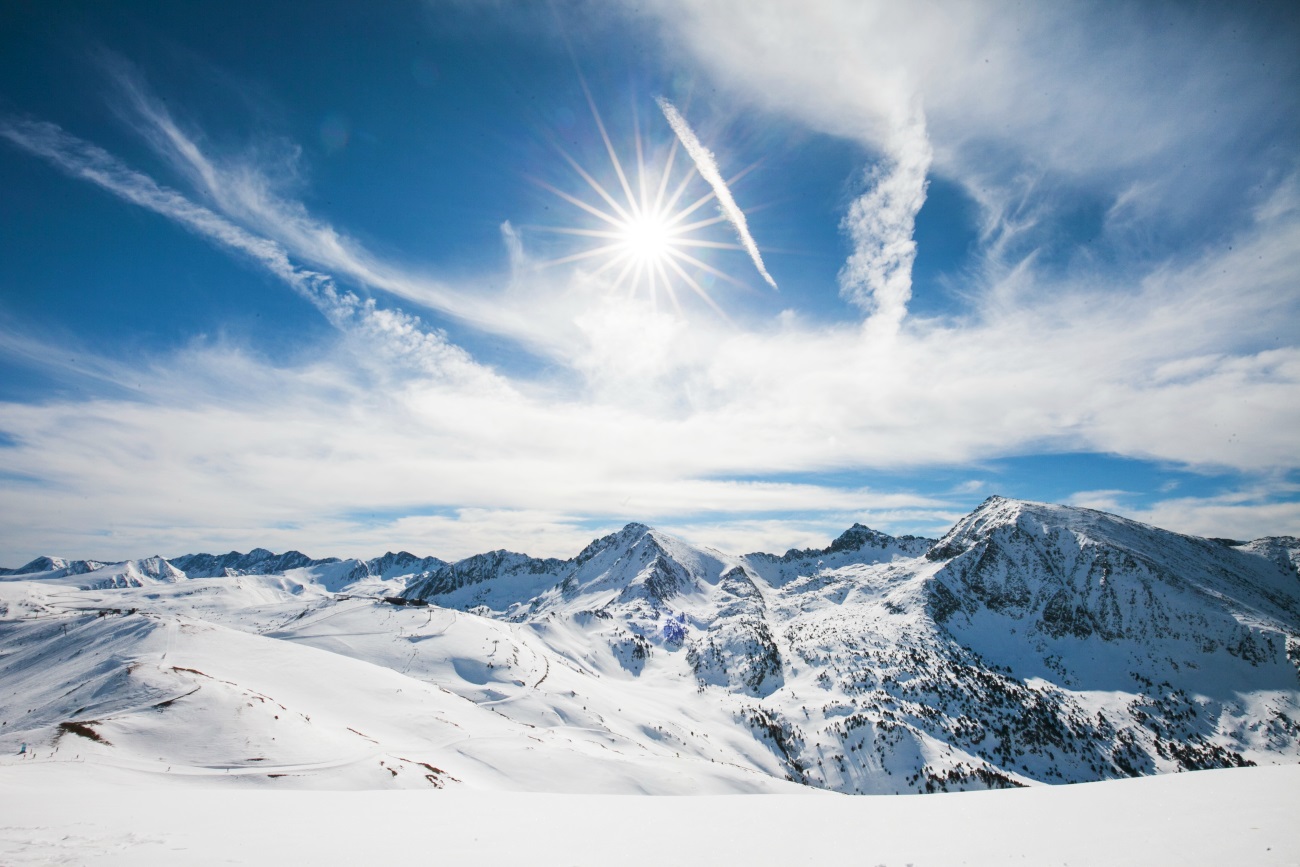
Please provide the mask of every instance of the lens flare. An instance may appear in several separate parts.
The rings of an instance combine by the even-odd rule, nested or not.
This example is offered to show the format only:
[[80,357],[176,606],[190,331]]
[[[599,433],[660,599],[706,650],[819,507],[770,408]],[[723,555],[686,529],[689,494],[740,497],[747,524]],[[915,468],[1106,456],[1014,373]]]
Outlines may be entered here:
[[[612,191],[560,146],[556,146],[564,160],[585,184],[589,192],[586,199],[534,177],[533,181],[592,218],[587,225],[531,227],[545,231],[590,239],[592,247],[541,263],[540,268],[593,259],[598,265],[588,276],[605,280],[613,291],[647,294],[652,304],[657,305],[661,290],[676,310],[681,308],[677,290],[685,286],[722,317],[727,318],[700,280],[706,274],[747,289],[747,285],[688,251],[706,249],[745,251],[740,244],[702,237],[703,231],[729,220],[724,213],[695,217],[702,207],[716,200],[716,192],[702,179],[691,159],[683,159],[684,170],[677,167],[680,142],[674,136],[661,166],[647,166],[646,145],[636,122],[631,142],[636,157],[630,173],[624,166],[584,81],[583,88],[617,183]],[[693,188],[706,190],[694,199],[685,200]]]

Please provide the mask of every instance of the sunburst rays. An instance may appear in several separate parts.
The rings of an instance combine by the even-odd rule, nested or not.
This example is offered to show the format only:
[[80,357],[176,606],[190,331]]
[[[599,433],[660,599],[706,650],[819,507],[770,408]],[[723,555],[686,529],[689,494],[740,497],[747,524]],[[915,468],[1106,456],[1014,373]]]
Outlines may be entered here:
[[[585,185],[586,197],[533,177],[534,182],[580,211],[588,219],[584,225],[533,226],[538,230],[588,240],[588,247],[538,263],[541,269],[588,260],[596,265],[587,278],[604,281],[612,292],[633,296],[643,292],[657,308],[662,294],[677,312],[682,311],[679,290],[687,289],[723,318],[728,317],[701,281],[704,274],[746,289],[750,287],[702,257],[709,250],[745,251],[740,244],[708,236],[707,230],[729,220],[724,212],[703,216],[700,210],[718,198],[689,158],[678,160],[681,143],[674,135],[660,164],[652,165],[637,115],[633,113],[632,160],[625,165],[584,81],[583,88],[614,179],[607,187],[560,145],[555,145],[564,160]],[[691,199],[692,187],[708,190]],[[752,170],[752,165],[730,180],[735,180]]]

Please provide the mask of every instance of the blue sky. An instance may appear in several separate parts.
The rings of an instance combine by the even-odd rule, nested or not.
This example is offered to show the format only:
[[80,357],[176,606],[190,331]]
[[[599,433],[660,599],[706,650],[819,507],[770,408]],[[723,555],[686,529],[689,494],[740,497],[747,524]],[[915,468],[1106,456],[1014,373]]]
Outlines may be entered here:
[[498,547],[567,557],[597,533],[636,519],[733,551],[823,544],[855,520],[894,533],[937,534],[991,493],[1098,507],[1185,532],[1241,538],[1300,531],[1300,174],[1300,26],[1284,6],[934,4],[662,1],[550,3],[265,4],[26,4],[2,13],[0,61],[0,561],[11,566],[42,553],[107,558],[255,547],[367,556],[398,548],[452,558]]

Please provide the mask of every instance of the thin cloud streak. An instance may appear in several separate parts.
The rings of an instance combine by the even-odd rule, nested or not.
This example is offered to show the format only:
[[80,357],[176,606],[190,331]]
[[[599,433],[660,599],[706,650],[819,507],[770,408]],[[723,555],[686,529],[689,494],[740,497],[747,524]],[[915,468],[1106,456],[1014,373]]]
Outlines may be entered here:
[[481,331],[517,340],[533,351],[549,357],[563,357],[574,337],[563,317],[553,315],[556,299],[537,299],[532,309],[520,309],[499,293],[486,291],[483,286],[454,286],[374,256],[359,243],[313,216],[302,203],[281,197],[273,180],[254,161],[218,161],[207,154],[196,137],[186,133],[128,65],[120,60],[108,63],[108,72],[124,96],[135,129],[158,155],[180,171],[213,206],[231,221],[281,245],[287,253],[354,284],[385,293],[445,315]]
[[464,351],[447,343],[442,337],[424,329],[418,319],[402,312],[378,309],[373,300],[364,300],[350,292],[340,292],[330,276],[296,267],[279,244],[251,233],[125,165],[104,150],[69,134],[52,123],[15,120],[0,121],[0,136],[46,160],[71,175],[82,178],[126,200],[175,221],[190,230],[258,263],[318,309],[338,330],[356,335],[386,352],[391,359],[413,363],[428,376],[468,376],[485,382],[488,378]]
[[757,246],[748,228],[746,217],[737,204],[719,170],[714,155],[699,140],[684,118],[672,103],[663,97],[657,97],[656,101],[702,177],[712,188],[722,210],[736,232],[738,238],[764,280],[774,289],[778,288],[777,284],[768,272]]

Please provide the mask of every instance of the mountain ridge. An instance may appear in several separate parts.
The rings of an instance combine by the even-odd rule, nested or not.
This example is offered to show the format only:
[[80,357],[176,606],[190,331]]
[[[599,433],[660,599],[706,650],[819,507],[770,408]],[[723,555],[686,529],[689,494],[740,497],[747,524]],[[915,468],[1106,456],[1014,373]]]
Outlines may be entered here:
[[[364,561],[256,551],[181,561],[221,576],[191,577],[159,557],[65,574],[69,561],[42,560],[43,573],[0,579],[0,629],[16,652],[0,660],[0,683],[13,684],[41,714],[0,729],[0,742],[53,731],[94,731],[116,750],[158,755],[158,719],[137,720],[138,708],[156,705],[189,727],[256,726],[241,715],[213,722],[239,704],[197,704],[154,676],[131,661],[124,677],[109,659],[146,660],[195,628],[216,644],[181,672],[203,696],[213,687],[196,674],[231,652],[273,659],[296,647],[284,666],[325,665],[335,656],[383,668],[382,679],[402,693],[401,676],[423,685],[410,694],[450,712],[428,687],[457,696],[548,744],[534,757],[528,736],[493,760],[498,779],[521,781],[537,761],[606,754],[650,767],[670,792],[676,762],[691,761],[694,775],[738,767],[767,779],[850,793],[922,792],[1076,782],[1204,768],[1300,761],[1300,591],[1293,537],[1271,537],[1235,545],[1166,531],[1099,511],[994,497],[981,504],[939,540],[893,537],[855,523],[825,548],[736,555],[698,546],[638,522],[597,538],[568,560],[497,550],[449,563],[403,551]],[[442,738],[414,758],[459,779],[482,780],[484,737],[499,725],[472,714],[457,721],[469,741]],[[428,735],[329,704],[336,728],[320,729],[303,706],[294,731],[328,754],[339,730],[363,731],[377,742],[426,743]],[[256,667],[231,669],[228,688],[309,699],[297,681],[242,685]],[[29,644],[34,659],[65,659],[66,687],[20,673]],[[58,622],[115,649],[97,666]],[[300,755],[277,742],[275,722],[249,733],[269,754]],[[94,620],[106,614],[149,626],[120,632]],[[424,719],[429,711],[410,708],[399,719]],[[716,777],[719,786],[740,786],[742,777]],[[349,662],[348,682],[367,681]],[[273,575],[239,569],[283,566]],[[186,755],[211,751],[197,742]]]
[[[540,557],[499,549],[450,561],[432,555],[418,556],[407,551],[389,552],[369,559],[331,557],[313,558],[293,548],[279,554],[259,546],[246,553],[233,550],[226,554],[190,553],[163,559],[190,578],[200,578],[251,574],[274,574],[291,569],[346,562],[358,564],[357,577],[392,578],[467,564],[487,558],[517,558],[525,562],[547,563],[584,561],[611,541],[630,533],[666,534],[653,526],[634,521],[607,535],[596,538],[571,558]],[[938,540],[907,534],[896,537],[856,522],[823,548],[788,549],[785,553],[751,552],[741,556],[762,561],[798,561],[857,551],[870,547],[939,559],[949,555],[945,549],[953,544],[952,538],[991,505],[1017,504],[1028,507],[1064,510],[1075,514],[1104,516],[1136,526],[1174,533],[1097,510],[1080,507],[1060,506],[991,495]],[[1247,541],[1174,534],[1261,556],[1294,573],[1300,573],[1300,536],[1266,536]],[[65,569],[67,574],[81,574],[128,561],[72,559],[43,555],[19,567],[0,567],[0,576],[14,576]]]

